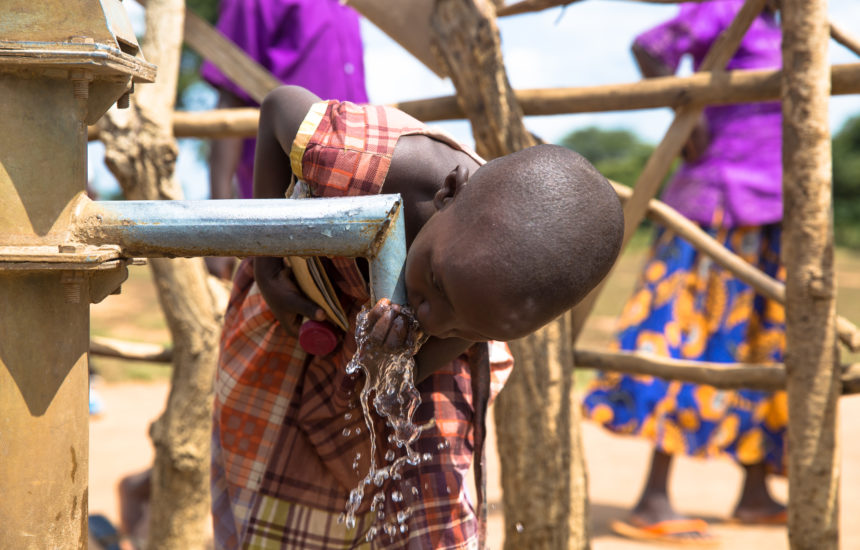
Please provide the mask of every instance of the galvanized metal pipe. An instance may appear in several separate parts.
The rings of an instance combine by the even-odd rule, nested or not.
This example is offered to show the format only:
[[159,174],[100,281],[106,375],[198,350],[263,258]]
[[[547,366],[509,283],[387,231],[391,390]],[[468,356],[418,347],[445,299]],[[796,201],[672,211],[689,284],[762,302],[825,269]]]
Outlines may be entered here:
[[371,288],[374,298],[387,297],[398,303],[405,303],[405,289],[401,277],[406,256],[405,235],[400,195],[376,195],[372,196],[295,200],[275,199],[197,201],[89,201],[85,203],[75,223],[78,240],[90,244],[119,244],[124,255],[138,257],[259,256],[318,255],[327,256],[368,257],[371,263]]

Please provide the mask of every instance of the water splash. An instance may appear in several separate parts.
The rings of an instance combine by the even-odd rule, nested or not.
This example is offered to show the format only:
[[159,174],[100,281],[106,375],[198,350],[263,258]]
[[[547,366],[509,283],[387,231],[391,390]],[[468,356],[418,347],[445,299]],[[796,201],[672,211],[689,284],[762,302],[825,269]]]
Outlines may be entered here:
[[[362,371],[367,380],[360,394],[359,399],[370,440],[370,465],[368,473],[350,493],[346,506],[345,519],[348,529],[356,524],[355,515],[364,498],[366,487],[382,487],[386,480],[391,479],[396,481],[402,479],[401,470],[404,464],[415,465],[432,457],[428,453],[420,454],[412,447],[421,432],[432,424],[421,426],[415,425],[412,419],[415,411],[421,402],[420,395],[415,386],[413,378],[415,354],[427,338],[422,333],[414,316],[408,307],[402,307],[401,311],[407,322],[407,340],[404,348],[390,352],[372,349],[369,340],[371,326],[368,317],[370,309],[366,307],[358,314],[356,326],[356,353],[346,367],[347,373],[352,374]],[[375,493],[371,502],[371,511],[377,511],[378,521],[383,522],[382,532],[393,538],[398,532],[406,533],[406,521],[411,514],[411,507],[396,513],[396,522],[384,522],[385,494],[380,491]],[[388,438],[388,443],[404,451],[397,458],[392,448],[387,451],[384,458],[390,464],[376,464],[377,443],[372,410],[383,419],[392,432]],[[370,361],[380,364],[374,378],[364,363]],[[372,540],[380,530],[372,525],[365,536],[368,541]],[[402,493],[395,490],[390,498],[393,503],[403,502]],[[356,428],[354,433],[359,434],[361,429]]]

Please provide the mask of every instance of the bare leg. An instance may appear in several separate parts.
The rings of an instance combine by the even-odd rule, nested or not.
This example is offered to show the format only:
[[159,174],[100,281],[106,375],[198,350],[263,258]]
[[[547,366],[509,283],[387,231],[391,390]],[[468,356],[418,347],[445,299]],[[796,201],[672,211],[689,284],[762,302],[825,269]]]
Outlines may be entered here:
[[677,519],[682,517],[673,510],[668,494],[668,479],[672,463],[672,456],[655,449],[653,453],[649,474],[639,500],[632,512],[633,516],[645,523],[650,524],[670,519]]
[[673,459],[671,455],[655,449],[653,453],[649,474],[638,503],[631,512],[630,523],[639,528],[647,528],[663,524],[668,539],[713,541],[713,537],[707,533],[705,524],[698,520],[693,520],[676,512],[671,504],[668,493],[668,481]]
[[743,467],[746,475],[741,495],[733,513],[732,517],[744,523],[759,523],[780,524],[785,523],[785,506],[774,500],[766,484],[766,468],[764,462]]

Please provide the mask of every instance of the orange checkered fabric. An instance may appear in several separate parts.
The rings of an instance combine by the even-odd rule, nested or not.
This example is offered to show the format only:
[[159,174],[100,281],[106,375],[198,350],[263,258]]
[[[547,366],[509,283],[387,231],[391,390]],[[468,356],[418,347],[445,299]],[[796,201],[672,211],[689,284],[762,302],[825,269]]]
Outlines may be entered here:
[[[402,480],[388,480],[381,490],[388,496],[397,490],[403,498],[387,498],[381,510],[370,511],[370,487],[352,530],[337,519],[344,511],[349,491],[357,485],[369,468],[370,444],[358,400],[364,377],[345,373],[345,365],[355,352],[355,316],[368,299],[367,286],[352,259],[334,258],[327,262],[327,271],[352,322],[334,353],[324,357],[308,355],[280,326],[254,283],[252,264],[246,260],[239,266],[225,319],[215,390],[212,478],[212,503],[216,548],[284,549],[381,548],[475,548],[478,543],[478,522],[466,488],[466,477],[476,449],[475,419],[482,416],[483,406],[476,412],[473,403],[487,401],[475,392],[471,372],[489,372],[490,398],[498,392],[511,370],[513,361],[505,343],[478,345],[418,385],[423,404],[415,412],[415,423],[435,422],[420,435],[415,448],[431,457],[417,466],[404,466]],[[291,152],[292,170],[308,184],[313,196],[324,197],[380,193],[399,136],[420,133],[453,145],[457,143],[396,109],[332,101],[315,104],[302,124]],[[376,462],[382,465],[386,451],[403,452],[388,444],[388,427],[379,429]],[[384,533],[382,527],[399,514],[409,514],[403,531]],[[380,532],[368,542],[366,535],[374,527]]]

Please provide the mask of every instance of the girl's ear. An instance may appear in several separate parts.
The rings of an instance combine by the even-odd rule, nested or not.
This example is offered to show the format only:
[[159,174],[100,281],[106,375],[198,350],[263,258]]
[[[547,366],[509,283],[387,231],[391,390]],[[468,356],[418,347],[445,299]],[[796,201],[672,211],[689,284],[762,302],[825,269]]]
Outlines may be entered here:
[[467,169],[461,165],[457,165],[446,177],[441,187],[434,196],[433,203],[437,211],[442,209],[446,205],[457,195],[462,187],[468,179],[469,173]]

